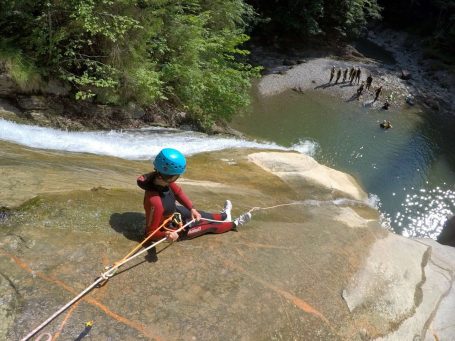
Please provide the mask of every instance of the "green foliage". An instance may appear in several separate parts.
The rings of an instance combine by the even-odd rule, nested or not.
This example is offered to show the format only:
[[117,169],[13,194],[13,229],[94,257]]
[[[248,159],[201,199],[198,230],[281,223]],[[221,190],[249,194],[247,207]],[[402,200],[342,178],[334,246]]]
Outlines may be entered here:
[[288,35],[306,38],[312,37],[316,37],[335,40],[343,37],[354,37],[359,35],[365,28],[369,21],[380,18],[380,8],[376,0],[288,0],[280,1],[280,4],[258,0],[251,0],[247,1],[265,18],[270,18],[270,20],[259,27],[266,34],[273,34]]
[[379,0],[384,9],[384,19],[388,25],[392,25],[400,29],[409,30],[422,36],[426,37],[425,42],[427,46],[427,52],[432,53],[434,57],[440,59],[449,64],[454,64],[455,46],[455,0]]
[[22,55],[21,51],[6,46],[4,42],[0,42],[0,65],[5,69],[22,91],[36,91],[41,87],[42,83],[41,77],[38,71],[32,62]]
[[0,5],[0,36],[9,46],[13,46],[35,63],[45,77],[57,77],[73,85],[75,98],[83,100],[90,99],[112,103],[126,103],[132,101],[147,104],[162,100],[169,100],[187,109],[207,128],[215,119],[230,119],[235,113],[248,104],[250,78],[258,74],[258,70],[250,67],[242,58],[247,52],[239,48],[249,37],[243,33],[253,15],[253,9],[241,0],[92,0],[4,0]]
[[[190,10],[181,4],[174,7],[174,15],[163,18],[167,25],[168,29],[164,31],[155,44],[162,44],[165,40],[166,46],[165,53],[155,56],[162,64],[163,80],[167,85],[166,92],[169,97],[176,96],[185,106],[189,111],[195,114],[203,126],[210,126],[213,120],[221,118],[229,120],[239,108],[245,107],[248,103],[249,97],[250,77],[257,75],[259,71],[239,61],[239,57],[246,55],[247,51],[237,48],[249,38],[238,29],[214,28],[219,26],[219,20],[214,21],[213,12],[210,7],[203,8],[194,3]],[[236,22],[241,20],[241,15],[236,16],[231,13],[227,21],[228,26],[234,27]]]

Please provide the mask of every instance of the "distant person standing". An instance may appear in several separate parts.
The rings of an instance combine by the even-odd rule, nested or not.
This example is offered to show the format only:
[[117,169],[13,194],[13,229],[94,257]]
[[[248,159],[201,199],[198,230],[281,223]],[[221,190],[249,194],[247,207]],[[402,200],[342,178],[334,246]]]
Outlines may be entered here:
[[376,90],[375,95],[375,97],[373,102],[377,101],[382,90],[382,86],[381,86]]
[[350,84],[351,86],[356,76],[356,69],[353,67],[352,66],[350,73]]
[[337,84],[341,76],[342,70],[341,72],[341,68],[339,68],[337,72],[337,77],[335,83],[336,84]]
[[334,78],[335,72],[335,66],[332,66],[331,70],[329,83],[331,83],[332,79]]
[[373,78],[372,77],[370,73],[368,77],[367,76],[366,85],[366,89],[369,90],[372,83]]
[[360,99],[358,98],[362,95],[364,88],[365,82],[363,80],[360,86],[357,90],[357,99]]
[[347,75],[349,70],[350,69],[346,68],[343,73],[343,83],[345,83],[347,78]]
[[355,76],[357,84],[361,83],[360,82],[361,74],[361,70],[359,66],[356,71],[356,78]]

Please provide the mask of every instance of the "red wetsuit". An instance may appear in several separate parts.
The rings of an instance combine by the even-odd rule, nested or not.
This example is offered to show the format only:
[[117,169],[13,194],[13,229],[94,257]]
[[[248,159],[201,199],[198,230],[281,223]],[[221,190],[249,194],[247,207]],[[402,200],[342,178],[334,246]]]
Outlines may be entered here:
[[[139,187],[145,190],[144,199],[144,207],[146,215],[146,237],[154,232],[163,222],[167,218],[176,212],[180,213],[184,222],[188,222],[192,219],[191,212],[193,205],[180,186],[174,182],[169,184],[169,186],[160,186],[153,183],[157,173],[153,172],[141,176],[136,180]],[[234,223],[229,221],[223,222],[209,222],[203,220],[191,224],[185,231],[187,238],[193,238],[208,233],[223,233],[229,231],[235,227]],[[226,214],[222,213],[215,214],[199,211],[203,218],[215,220],[222,220],[226,219]],[[166,236],[164,229],[158,231],[153,235],[152,240],[156,240],[161,239]],[[176,205],[177,200],[182,206]]]

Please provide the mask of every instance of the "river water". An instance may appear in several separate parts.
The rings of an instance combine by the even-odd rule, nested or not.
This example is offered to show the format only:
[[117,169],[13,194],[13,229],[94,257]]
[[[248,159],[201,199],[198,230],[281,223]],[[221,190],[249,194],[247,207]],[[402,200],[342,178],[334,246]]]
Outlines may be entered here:
[[[209,136],[195,132],[158,128],[128,131],[94,132],[70,132],[47,128],[22,125],[0,119],[0,139],[29,147],[74,152],[90,153],[117,157],[125,159],[144,160],[153,157],[163,146],[177,148],[188,155],[233,148],[244,148],[292,150],[311,155],[321,163],[355,176],[372,198],[376,199],[386,226],[403,235],[436,238],[448,216],[455,214],[455,140],[453,136],[455,120],[427,114],[417,108],[410,108],[397,111],[368,110],[355,103],[344,103],[321,92],[310,91],[303,94],[290,91],[267,98],[253,96],[253,103],[248,113],[233,122],[233,126],[247,135],[246,139],[218,136]],[[385,119],[392,120],[393,128],[387,131],[380,129],[378,123]],[[229,159],[229,152],[222,152],[219,157]]]
[[[269,97],[255,96],[251,109],[242,117],[237,118],[233,123],[233,127],[254,138],[273,142],[286,147],[308,144],[316,146],[312,155],[321,163],[355,176],[370,195],[377,198],[379,207],[384,217],[384,223],[402,235],[436,238],[448,216],[455,214],[455,141],[454,136],[455,120],[438,118],[413,107],[403,109],[399,111],[369,110],[355,103],[346,103],[317,91],[309,91],[304,94],[288,91],[281,94]],[[387,131],[380,128],[378,124],[386,118],[392,122],[393,128]]]

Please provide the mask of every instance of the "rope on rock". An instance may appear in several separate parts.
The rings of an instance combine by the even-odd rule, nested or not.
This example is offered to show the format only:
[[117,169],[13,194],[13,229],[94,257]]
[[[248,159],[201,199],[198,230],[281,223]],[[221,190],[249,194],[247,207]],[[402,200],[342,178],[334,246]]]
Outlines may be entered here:
[[[48,341],[52,341],[52,335],[49,333],[43,333],[45,334],[41,334],[38,338],[37,337],[35,341]],[[47,337],[47,339],[45,340],[44,339],[42,340],[43,337]]]
[[[267,207],[254,207],[252,208],[248,211],[246,212],[251,213],[255,211],[273,209],[279,207],[297,205],[303,205],[306,203],[304,202],[294,202],[290,203],[280,204],[276,205]],[[201,220],[202,220],[210,222],[224,222],[226,221],[219,220],[215,220],[201,217],[200,221]]]
[[[164,228],[169,231],[180,232],[195,221],[195,218],[184,225],[183,224],[180,216],[176,221],[179,227],[175,230],[167,229],[166,225],[175,219],[173,215],[164,220],[164,221],[157,229],[136,246],[125,256],[120,260],[116,262],[111,266],[106,267],[104,273],[101,273],[99,277],[89,286],[79,294],[53,314],[48,319],[20,340],[23,341],[27,341],[63,312],[97,286],[102,286],[112,277],[121,266],[152,248],[153,248],[167,240],[167,238],[165,237],[145,248],[139,252],[137,252],[144,244],[152,238],[154,234],[162,228]],[[248,212],[250,213],[261,210],[267,210],[279,207],[304,204],[301,202],[291,202],[293,203],[280,204],[267,207],[253,207]],[[203,220],[213,222],[221,222],[223,221],[204,218],[200,218]],[[46,333],[39,336],[39,340],[40,338],[51,334]]]
[[255,211],[264,210],[266,210],[273,209],[279,207],[287,206],[298,205],[302,205],[305,203],[303,202],[293,202],[291,203],[280,204],[276,205],[267,207],[254,207],[247,212],[251,213]]
[[[104,270],[110,270],[112,269],[118,264],[132,255],[136,252],[148,241],[162,228],[166,228],[165,226],[174,219],[174,215],[172,215],[163,221],[163,222],[157,229],[150,234],[141,242],[136,246],[126,255],[121,259],[110,266],[106,266]],[[107,271],[106,273],[100,275],[102,276],[104,281],[100,282],[99,285],[100,287],[104,285],[111,276],[115,275],[115,274],[118,269],[117,267],[116,269],[110,272],[106,275]]]
[[[143,253],[167,240],[167,238],[165,237],[131,256],[131,252],[125,257],[121,260],[117,262],[105,272],[100,275],[94,282],[79,294],[66,304],[57,311],[45,321],[40,325],[20,340],[22,341],[27,341],[48,324],[64,311],[81,298],[89,292],[100,283],[107,280],[114,275],[117,269],[126,263],[132,260]],[[179,232],[189,225],[195,221],[194,219],[184,225],[182,225],[174,232]],[[148,240],[149,240],[152,234],[144,240],[140,245],[141,246]],[[138,247],[135,248],[137,251]]]

